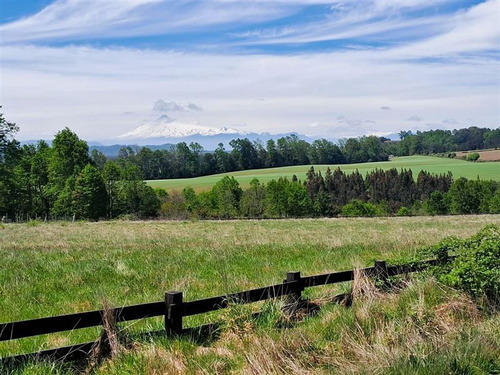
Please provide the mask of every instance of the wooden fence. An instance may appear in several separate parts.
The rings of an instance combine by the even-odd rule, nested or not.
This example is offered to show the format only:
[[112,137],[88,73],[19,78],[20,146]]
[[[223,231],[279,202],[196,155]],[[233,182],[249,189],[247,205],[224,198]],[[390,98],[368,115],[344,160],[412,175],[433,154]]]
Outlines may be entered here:
[[[163,301],[126,306],[109,310],[116,322],[122,322],[161,316],[165,316],[165,329],[167,334],[180,334],[183,330],[182,321],[184,317],[200,314],[225,308],[231,303],[245,304],[285,296],[291,296],[300,300],[302,291],[306,288],[350,281],[354,279],[354,270],[345,271],[302,277],[300,271],[288,272],[283,283],[226,295],[191,301],[183,301],[183,292],[177,291],[167,292]],[[6,323],[0,324],[0,341],[5,341],[46,334],[99,326],[103,325],[104,309],[86,312]],[[387,266],[386,261],[375,261],[375,266],[361,269],[367,275],[383,280],[391,276],[419,271],[428,266],[439,264],[438,259],[410,264]],[[56,359],[63,358],[67,360],[79,359],[88,355],[96,342],[87,343],[22,355],[8,358],[14,360],[23,360],[33,355],[38,358],[49,357]]]

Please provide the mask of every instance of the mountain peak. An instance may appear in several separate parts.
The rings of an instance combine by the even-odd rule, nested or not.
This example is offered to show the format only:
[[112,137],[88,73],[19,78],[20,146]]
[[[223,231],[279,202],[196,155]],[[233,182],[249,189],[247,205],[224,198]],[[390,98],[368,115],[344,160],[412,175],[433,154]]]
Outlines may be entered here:
[[133,130],[118,136],[120,138],[148,139],[151,138],[177,138],[188,137],[196,135],[207,136],[211,136],[223,134],[246,134],[235,129],[224,127],[220,128],[204,126],[197,123],[187,123],[174,119],[173,119],[166,115],[163,115],[152,122],[140,126]]

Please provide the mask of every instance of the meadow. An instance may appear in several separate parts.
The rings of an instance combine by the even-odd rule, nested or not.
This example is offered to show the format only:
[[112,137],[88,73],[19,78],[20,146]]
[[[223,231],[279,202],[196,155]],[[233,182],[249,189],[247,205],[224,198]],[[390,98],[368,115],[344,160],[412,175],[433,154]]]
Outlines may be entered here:
[[[412,170],[415,180],[421,170],[436,174],[446,174],[449,170],[455,178],[464,177],[471,179],[500,180],[500,163],[475,163],[462,160],[427,156],[411,156],[407,157],[396,157],[387,162],[380,162],[353,164],[331,165],[314,165],[315,170],[324,173],[329,166],[332,170],[339,167],[347,173],[358,170],[363,176],[377,168],[385,170],[395,168],[399,170],[404,168]],[[301,180],[305,180],[310,165],[296,166],[264,169],[240,171],[207,176],[186,179],[152,180],[146,181],[152,188],[160,188],[170,191],[181,191],[185,186],[190,186],[197,192],[210,190],[213,185],[225,176],[234,176],[243,188],[248,188],[251,180],[256,177],[262,183],[267,183],[271,180],[281,177],[287,177],[291,179],[294,174]]]
[[[414,255],[421,246],[433,244],[448,236],[467,237],[488,224],[500,225],[500,215],[477,216],[417,217],[240,221],[134,222],[124,221],[98,222],[5,224],[0,229],[1,244],[0,253],[3,261],[0,265],[0,321],[4,322],[99,309],[105,299],[112,306],[163,300],[164,291],[180,290],[185,292],[185,300],[189,300],[218,295],[281,282],[287,270],[299,270],[306,275],[371,265],[375,259],[386,259],[391,263],[403,262]],[[28,352],[92,340],[98,336],[96,328],[0,343],[0,355]],[[162,329],[162,319],[151,319],[129,325],[126,330],[133,332]],[[218,313],[186,319],[186,326],[196,326],[216,318]],[[314,288],[306,291],[306,295],[312,298],[325,290]]]

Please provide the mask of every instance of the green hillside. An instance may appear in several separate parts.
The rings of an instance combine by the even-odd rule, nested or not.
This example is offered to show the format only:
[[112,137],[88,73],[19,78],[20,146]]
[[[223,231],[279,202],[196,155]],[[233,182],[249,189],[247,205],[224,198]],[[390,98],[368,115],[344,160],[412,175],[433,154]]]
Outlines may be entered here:
[[[376,168],[387,170],[393,168],[401,169],[402,168],[411,169],[415,178],[422,169],[434,174],[452,172],[454,177],[465,177],[469,179],[475,178],[500,180],[500,163],[476,163],[453,159],[442,158],[427,156],[394,157],[390,162],[381,162],[354,164],[330,165],[331,169],[339,167],[344,171],[351,172],[357,170],[364,175],[368,172]],[[290,178],[295,174],[300,179],[305,179],[307,170],[311,167],[309,165],[264,169],[242,171],[185,179],[159,180],[151,180],[146,182],[155,189],[157,187],[166,189],[167,191],[180,190],[187,186],[192,186],[197,192],[208,190],[218,181],[222,178],[227,175],[235,177],[243,188],[248,187],[250,182],[254,178],[258,178],[260,182],[266,183],[273,179],[286,176]],[[314,165],[315,169],[325,172],[328,166],[326,165]]]

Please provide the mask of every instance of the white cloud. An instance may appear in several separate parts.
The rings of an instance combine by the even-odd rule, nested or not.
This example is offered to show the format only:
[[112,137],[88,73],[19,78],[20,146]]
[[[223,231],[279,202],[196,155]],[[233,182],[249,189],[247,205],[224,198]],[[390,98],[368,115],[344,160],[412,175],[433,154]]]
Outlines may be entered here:
[[379,108],[385,111],[390,110],[391,110],[391,107],[387,106],[382,106]]
[[292,2],[270,1],[242,2],[234,0],[206,1],[148,0],[118,0],[114,1],[98,0],[57,0],[35,15],[8,23],[0,26],[3,43],[43,41],[52,40],[70,40],[101,37],[119,37],[142,36],[177,33],[202,29],[210,26],[253,23],[257,20],[263,22],[280,18],[294,13],[300,6],[310,3],[321,3],[325,1],[304,2],[300,1]]
[[[166,92],[177,103],[197,103],[206,110],[178,112],[185,121],[199,120],[202,125],[220,127],[245,122],[251,131],[285,132],[292,130],[305,133],[312,122],[321,122],[318,130],[339,137],[349,135],[350,128],[369,118],[377,124],[363,123],[372,131],[400,131],[402,119],[418,113],[429,119],[454,118],[465,126],[471,125],[464,120],[473,119],[476,125],[498,127],[498,88],[500,84],[497,61],[475,60],[465,64],[445,63],[422,63],[394,60],[389,52],[372,50],[276,56],[257,54],[240,55],[190,54],[176,52],[126,49],[100,49],[85,47],[56,48],[27,46],[4,46],[3,77],[0,101],[7,118],[20,124],[22,138],[34,138],[43,131],[53,133],[67,125],[87,139],[116,136],[138,126],[139,120],[150,115],[151,104]],[[350,123],[344,129],[338,125],[340,112]],[[380,102],[391,103],[392,111],[380,111]],[[122,116],[124,110],[134,112],[135,116]],[[266,101],[254,100],[265,96]]]
[[500,48],[500,1],[496,0],[489,0],[470,8],[466,11],[449,16],[447,21],[444,25],[447,30],[424,40],[408,44],[394,50],[393,53],[402,57],[412,58],[417,57],[440,57],[465,53],[470,53],[489,50],[496,51]]
[[417,115],[412,115],[414,116],[409,117],[407,121],[412,121],[419,122],[424,120],[423,118]]
[[409,17],[405,12],[431,7],[436,4],[421,0],[379,0],[327,2],[335,8],[325,19],[288,27],[251,30],[232,46],[241,47],[244,43],[273,44],[356,38],[351,44],[359,46],[364,37],[395,44],[377,48],[367,46],[323,52],[304,50],[294,54],[268,54],[247,49],[244,54],[225,47],[187,52],[180,50],[158,50],[117,47],[113,48],[67,45],[56,47],[28,44],[49,41],[74,41],[100,36],[135,36],[209,29],[215,25],[241,24],[249,25],[294,14],[307,1],[216,1],[184,2],[165,0],[126,0],[120,2],[92,0],[59,0],[36,15],[0,26],[2,49],[0,102],[8,119],[20,125],[22,139],[39,137],[43,134],[53,134],[67,125],[87,139],[110,138],[134,128],[151,115],[151,104],[167,94],[169,102],[161,100],[158,109],[165,112],[174,110],[183,121],[199,121],[202,125],[219,127],[245,123],[250,131],[279,133],[293,131],[305,133],[315,124],[319,135],[339,137],[357,135],[361,132],[398,132],[403,125],[401,119],[414,121],[415,129],[424,129],[423,116],[434,126],[454,127],[441,119],[455,119],[459,124],[497,127],[500,116],[498,58],[494,52],[499,48],[498,1],[487,1],[458,13],[437,14],[431,17]]
[[190,103],[185,105],[178,104],[175,102],[167,102],[162,99],[160,99],[154,102],[153,111],[162,113],[181,112],[198,112],[202,111],[202,107],[194,103]]

